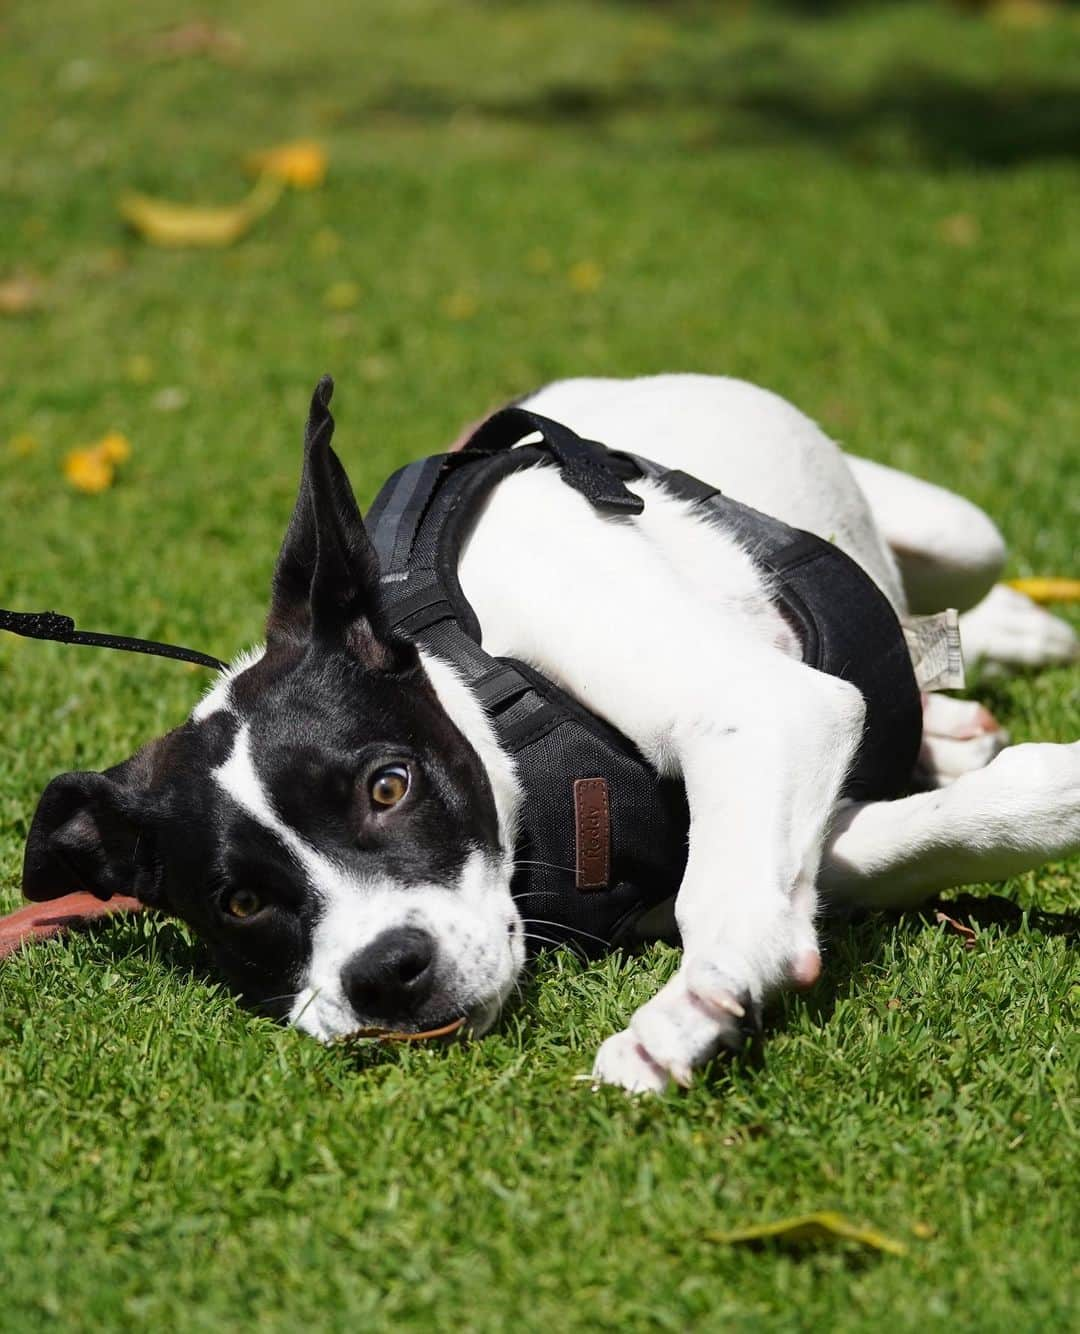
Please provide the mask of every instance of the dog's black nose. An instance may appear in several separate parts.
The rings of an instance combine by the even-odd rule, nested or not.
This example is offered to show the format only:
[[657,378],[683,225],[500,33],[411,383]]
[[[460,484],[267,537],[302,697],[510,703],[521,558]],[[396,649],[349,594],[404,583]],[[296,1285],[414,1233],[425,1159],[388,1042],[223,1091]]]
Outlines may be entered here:
[[368,945],[349,959],[342,969],[342,986],[359,1017],[392,1023],[406,1022],[415,1015],[434,989],[436,942],[431,935],[418,927],[399,927],[382,932]]

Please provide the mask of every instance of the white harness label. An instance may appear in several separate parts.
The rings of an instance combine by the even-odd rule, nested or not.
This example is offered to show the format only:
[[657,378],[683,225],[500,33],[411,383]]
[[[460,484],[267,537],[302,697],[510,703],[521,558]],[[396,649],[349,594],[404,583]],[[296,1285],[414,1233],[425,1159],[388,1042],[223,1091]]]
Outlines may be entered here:
[[963,688],[965,684],[965,671],[961,646],[957,610],[951,608],[934,615],[903,618],[901,623],[919,689],[925,692]]

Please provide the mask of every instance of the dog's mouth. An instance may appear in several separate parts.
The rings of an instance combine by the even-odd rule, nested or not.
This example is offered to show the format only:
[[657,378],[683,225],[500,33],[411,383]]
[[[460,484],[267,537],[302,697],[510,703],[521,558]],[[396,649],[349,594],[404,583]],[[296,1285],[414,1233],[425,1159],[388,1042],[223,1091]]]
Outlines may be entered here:
[[468,1021],[466,1016],[461,1016],[453,1020],[432,1028],[419,1031],[387,1029],[369,1026],[359,1028],[341,1036],[338,1041],[346,1044],[359,1041],[371,1040],[385,1042],[411,1042],[444,1040],[449,1041],[461,1034]]

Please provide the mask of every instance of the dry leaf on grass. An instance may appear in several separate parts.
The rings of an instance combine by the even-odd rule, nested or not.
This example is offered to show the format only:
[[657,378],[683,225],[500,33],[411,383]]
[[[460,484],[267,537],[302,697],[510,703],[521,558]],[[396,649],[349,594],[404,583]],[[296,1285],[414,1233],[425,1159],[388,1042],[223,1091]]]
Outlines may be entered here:
[[17,316],[35,311],[43,304],[44,290],[43,285],[36,279],[27,275],[14,275],[0,282],[0,315],[9,316]]
[[312,189],[322,185],[325,179],[327,167],[327,152],[320,143],[310,140],[299,140],[273,147],[250,155],[247,159],[247,168],[257,174],[270,176],[283,183],[298,189]]
[[870,1249],[898,1256],[906,1254],[906,1246],[874,1229],[857,1225],[840,1213],[833,1211],[820,1211],[727,1231],[713,1231],[706,1234],[706,1240],[727,1244],[759,1244],[771,1242],[783,1245],[797,1246],[813,1243],[840,1241],[852,1242]]
[[69,451],[64,460],[63,469],[65,477],[74,488],[86,494],[99,494],[111,485],[115,477],[116,467],[130,458],[131,446],[127,438],[120,433],[114,431],[108,433],[94,444]]
[[131,457],[131,445],[127,438],[121,433],[113,431],[106,434],[98,444],[97,449],[104,458],[114,465],[125,462]]
[[281,196],[282,182],[264,175],[245,199],[232,206],[216,207],[189,206],[136,193],[128,193],[119,200],[118,208],[125,220],[151,244],[168,248],[203,247],[224,247],[233,244],[247,233],[255,223],[271,209]]
[[964,949],[974,949],[977,944],[977,934],[973,928],[940,910],[935,910],[934,915],[935,921],[939,924],[948,927],[963,938]]
[[1080,579],[1060,577],[1032,577],[1007,580],[1009,586],[1019,591],[1037,603],[1047,603],[1080,601]]
[[93,449],[77,449],[69,452],[64,459],[64,475],[72,486],[85,494],[99,494],[110,486],[114,478],[115,472],[112,463]]
[[166,59],[177,59],[195,56],[203,56],[226,63],[233,63],[244,53],[245,43],[240,34],[205,19],[197,19],[160,30],[136,40],[134,44],[146,54]]

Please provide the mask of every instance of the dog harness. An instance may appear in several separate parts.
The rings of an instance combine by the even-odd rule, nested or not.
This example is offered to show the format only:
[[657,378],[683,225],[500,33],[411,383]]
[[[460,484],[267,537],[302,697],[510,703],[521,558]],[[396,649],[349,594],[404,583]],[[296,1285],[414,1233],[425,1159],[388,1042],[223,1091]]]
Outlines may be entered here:
[[[478,621],[461,588],[457,569],[464,543],[493,489],[510,474],[537,465],[551,466],[609,522],[631,522],[645,504],[625,483],[648,478],[696,507],[707,519],[737,539],[769,577],[777,607],[800,637],[805,664],[856,684],[867,702],[863,739],[843,795],[860,800],[894,798],[908,786],[921,742],[921,704],[909,652],[895,611],[868,575],[835,545],[741,504],[692,476],[582,438],[561,424],[516,405],[494,414],[474,432],[460,451],[417,460],[394,473],[376,497],[365,522],[381,562],[383,607],[389,626],[453,665],[482,703],[504,748],[512,755],[525,794],[512,891],[525,918],[553,941],[569,941],[590,956],[637,939],[640,918],[675,895],[685,868],[689,817],[683,784],[660,777],[631,741],[528,664],[484,652]],[[538,433],[539,443],[519,443]]]

